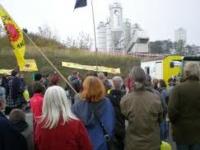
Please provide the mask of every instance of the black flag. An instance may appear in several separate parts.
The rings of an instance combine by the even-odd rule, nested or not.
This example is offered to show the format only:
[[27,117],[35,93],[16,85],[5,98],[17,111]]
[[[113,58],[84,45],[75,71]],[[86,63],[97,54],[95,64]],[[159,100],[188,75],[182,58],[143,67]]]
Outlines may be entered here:
[[83,7],[87,6],[87,0],[76,0],[76,3],[74,9],[81,7]]

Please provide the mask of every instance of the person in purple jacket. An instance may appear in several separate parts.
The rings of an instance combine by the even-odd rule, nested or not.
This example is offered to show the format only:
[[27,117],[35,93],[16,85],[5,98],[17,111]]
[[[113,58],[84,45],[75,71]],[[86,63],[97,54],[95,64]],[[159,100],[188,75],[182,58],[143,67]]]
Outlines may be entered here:
[[84,80],[83,85],[83,91],[82,91],[80,96],[80,100],[77,102],[72,106],[72,110],[80,120],[82,120],[89,134],[93,147],[94,150],[109,150],[110,146],[106,140],[106,136],[112,139],[114,128],[115,123],[115,119],[114,110],[112,105],[108,98],[105,98],[105,88],[101,80],[96,77],[92,76],[89,76]]

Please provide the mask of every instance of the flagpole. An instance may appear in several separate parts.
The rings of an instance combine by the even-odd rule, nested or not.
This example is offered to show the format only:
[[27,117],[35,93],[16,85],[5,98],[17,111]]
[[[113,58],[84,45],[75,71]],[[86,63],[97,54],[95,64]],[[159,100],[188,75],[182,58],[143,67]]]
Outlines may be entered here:
[[40,47],[38,47],[35,43],[28,35],[29,34],[27,34],[24,32],[23,31],[24,34],[29,40],[36,48],[38,51],[50,65],[60,76],[69,86],[74,92],[76,95],[77,93],[76,91],[71,84],[69,82],[63,75],[56,67],[45,54]]
[[[97,57],[97,51],[98,53],[97,43],[96,30],[95,17],[94,13],[93,0],[91,0],[92,16],[93,22],[93,26],[94,38],[94,42],[96,57]],[[96,73],[98,71],[97,62],[97,58],[96,59]]]

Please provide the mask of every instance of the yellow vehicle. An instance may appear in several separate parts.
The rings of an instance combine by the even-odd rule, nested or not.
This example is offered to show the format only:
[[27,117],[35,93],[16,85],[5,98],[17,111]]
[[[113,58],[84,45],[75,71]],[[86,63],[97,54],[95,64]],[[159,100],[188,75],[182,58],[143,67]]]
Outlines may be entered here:
[[179,55],[170,55],[168,56],[163,56],[163,57],[156,60],[151,61],[147,61],[141,62],[141,66],[145,71],[148,74],[153,78],[151,79],[161,79],[165,80],[166,83],[168,83],[168,79],[179,75],[181,74],[181,70],[182,61],[184,57]]
[[187,63],[191,62],[198,63],[200,67],[200,56],[185,56],[182,61],[181,68],[182,68],[181,72],[181,76],[183,79],[183,75],[182,72],[185,65]]

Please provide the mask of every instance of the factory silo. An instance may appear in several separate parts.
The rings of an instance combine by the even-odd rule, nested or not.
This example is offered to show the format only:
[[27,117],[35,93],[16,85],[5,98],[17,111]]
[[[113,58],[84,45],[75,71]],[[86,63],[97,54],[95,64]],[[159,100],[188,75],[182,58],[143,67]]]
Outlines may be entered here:
[[118,45],[122,35],[123,31],[123,16],[122,7],[120,3],[116,2],[111,5],[110,6],[110,25],[112,37],[114,48],[112,49],[116,50],[116,48]]
[[100,22],[97,29],[97,45],[98,51],[106,52],[107,47],[106,42],[107,38],[106,40],[106,24],[105,26],[104,22]]
[[111,28],[109,22],[106,24],[106,46],[107,52],[113,52],[113,48],[114,50],[113,45],[112,33]]
[[123,28],[124,32],[123,30],[124,36],[124,43],[125,47],[128,45],[131,40],[131,24],[129,20],[127,18],[126,20],[123,24]]

